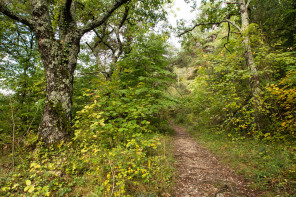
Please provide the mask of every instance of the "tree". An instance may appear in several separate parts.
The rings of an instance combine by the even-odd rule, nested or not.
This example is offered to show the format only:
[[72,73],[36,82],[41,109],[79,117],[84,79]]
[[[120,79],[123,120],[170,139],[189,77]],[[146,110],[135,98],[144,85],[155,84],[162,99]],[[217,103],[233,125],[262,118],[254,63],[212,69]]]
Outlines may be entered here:
[[241,29],[240,31],[242,35],[243,43],[245,50],[244,55],[246,62],[246,63],[250,70],[250,77],[251,75],[250,82],[251,92],[253,97],[254,107],[254,112],[255,120],[257,124],[257,126],[260,126],[260,114],[259,110],[260,106],[260,91],[261,93],[260,86],[260,82],[258,72],[252,51],[251,47],[251,43],[248,31],[249,31],[250,25],[249,21],[248,8],[251,1],[252,0],[248,0],[247,4],[245,0],[239,0],[236,2],[239,6],[239,8],[241,19]]
[[[259,110],[260,106],[260,82],[257,68],[252,51],[249,33],[250,25],[248,12],[248,8],[250,4],[251,0],[245,1],[247,0],[238,0],[230,2],[224,2],[228,5],[231,5],[230,8],[226,6],[222,6],[224,1],[217,0],[219,1],[210,0],[211,6],[205,6],[203,13],[198,21],[192,28],[184,30],[180,35],[180,36],[189,32],[199,26],[203,26],[207,27],[212,26],[218,26],[224,23],[228,23],[229,32],[228,33],[228,38],[230,34],[230,25],[237,29],[239,34],[240,34],[242,39],[242,43],[244,47],[244,57],[247,65],[250,71],[251,78],[249,83],[253,100],[254,114],[255,120],[258,127],[260,124],[260,114]],[[231,20],[231,16],[236,15],[236,8],[232,6],[232,5],[238,5],[238,12],[240,16],[241,20],[240,19],[241,24],[239,25],[236,24],[237,21]],[[202,2],[206,5],[208,2],[205,0]]]
[[35,36],[38,44],[38,48],[46,74],[46,101],[39,129],[39,137],[46,143],[54,143],[67,138],[71,130],[71,117],[73,86],[74,72],[76,68],[78,54],[80,50],[80,41],[83,35],[104,24],[112,15],[115,11],[120,9],[123,4],[133,3],[150,11],[161,6],[165,1],[159,1],[155,0],[148,2],[135,1],[129,0],[97,1],[96,9],[91,6],[92,1],[78,1],[68,0],[48,1],[44,0],[18,1],[11,2],[4,0],[0,0],[0,12],[9,17],[28,26]]
[[279,49],[290,50],[295,46],[295,38],[296,30],[295,26],[296,16],[296,1],[292,0],[259,0],[255,1],[252,1],[249,6],[250,20],[253,23],[257,23],[261,30],[262,35],[262,39],[267,43],[273,48]]
[[106,79],[111,80],[112,75],[116,68],[116,64],[120,59],[124,58],[132,51],[133,47],[132,48],[133,43],[137,42],[137,37],[141,36],[147,33],[153,29],[159,20],[167,20],[165,16],[165,12],[143,12],[142,8],[134,4],[125,5],[123,9],[116,13],[109,19],[107,23],[98,28],[94,29],[95,37],[92,42],[88,42],[86,43],[91,52],[95,57],[97,63],[100,68]]

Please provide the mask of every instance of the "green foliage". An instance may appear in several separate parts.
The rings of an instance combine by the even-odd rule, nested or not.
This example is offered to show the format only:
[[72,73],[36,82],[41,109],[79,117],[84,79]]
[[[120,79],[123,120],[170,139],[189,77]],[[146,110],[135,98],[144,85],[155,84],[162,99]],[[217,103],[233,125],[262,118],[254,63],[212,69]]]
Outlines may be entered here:
[[[31,130],[37,130],[39,121],[40,119],[44,100],[45,78],[43,71],[40,66],[41,63],[38,54],[36,41],[29,28],[12,20],[5,18],[1,15],[2,20],[0,24],[1,28],[0,37],[1,41],[0,48],[1,52],[0,53],[3,58],[1,58],[0,62],[2,91],[6,92],[5,94],[1,95],[0,108],[3,113],[1,113],[0,121],[1,121],[0,127],[1,135],[7,136],[1,141],[7,145],[12,143],[11,137],[7,137],[12,135],[12,121],[11,114],[14,113],[14,120],[16,136],[22,138],[22,136],[27,134]],[[12,108],[8,105],[12,103]]]
[[292,196],[295,192],[295,186],[294,182],[296,177],[295,166],[296,157],[295,150],[295,142],[287,144],[277,143],[267,143],[262,141],[245,138],[235,134],[230,135],[226,133],[217,133],[205,126],[193,124],[190,125],[189,131],[202,145],[210,149],[213,153],[218,155],[225,163],[229,164],[232,168],[252,182],[250,186],[252,188],[260,191],[260,196],[274,196],[278,195],[283,196]]
[[99,75],[100,71],[100,70],[96,64],[92,62],[88,54],[82,53],[80,53],[80,58],[82,62],[86,62],[89,63],[84,65],[78,64],[77,67],[77,75],[74,81],[73,100],[73,107],[72,111],[73,117],[75,117],[77,112],[77,111],[81,111],[85,105],[89,104],[91,96],[94,93],[98,86],[100,81],[103,80],[103,76]]
[[[73,127],[75,136],[69,141],[47,147],[40,142],[32,153],[26,153],[22,162],[17,162],[14,173],[0,180],[0,194],[8,196],[24,194],[28,196],[61,196],[70,195],[121,196],[154,195],[158,196],[166,194],[170,188],[174,170],[172,166],[171,154],[166,144],[170,137],[165,136],[167,127],[166,112],[174,103],[171,98],[166,95],[165,91],[172,81],[172,76],[165,54],[165,40],[160,36],[153,35],[141,38],[135,44],[132,51],[116,65],[116,69],[110,80],[106,80],[102,77],[95,78],[91,75],[82,75],[88,72],[97,72],[96,67],[81,69],[81,76],[76,80],[80,89],[75,93],[81,97],[75,99],[77,111]],[[29,132],[25,143],[29,146],[36,144],[38,137],[34,132]],[[81,84],[84,80],[89,80],[90,84]]]
[[[132,137],[135,132],[142,133],[151,132],[161,121],[161,112],[171,106],[173,103],[170,99],[164,92],[170,81],[172,81],[169,77],[171,74],[167,69],[168,64],[164,57],[164,47],[158,39],[154,35],[145,41],[149,43],[141,42],[139,47],[133,47],[133,51],[124,59],[118,63],[120,73],[113,75],[114,80],[110,81],[101,81],[98,85],[98,90],[92,93],[93,103],[84,107],[84,109],[78,112],[79,118],[74,126],[80,130],[90,129],[93,133],[91,134],[99,136],[97,141],[104,142],[107,147],[113,147],[121,143],[124,143]],[[101,133],[95,133],[98,129]],[[98,118],[103,118],[99,121],[97,121]]]
[[171,167],[171,163],[166,156],[167,150],[162,148],[163,146],[160,141],[163,137],[153,134],[134,134],[133,139],[128,141],[126,145],[119,145],[111,149],[106,149],[96,142],[97,137],[92,135],[86,135],[90,131],[84,130],[83,132],[87,138],[83,139],[82,132],[77,132],[73,142],[67,143],[62,143],[56,147],[45,147],[40,144],[36,150],[21,162],[19,162],[15,172],[9,176],[4,176],[0,181],[1,190],[0,194],[4,196],[10,196],[22,194],[26,196],[53,196],[76,195],[117,196],[133,196],[133,194],[148,193],[160,194],[167,190],[170,183],[173,171]]
[[[289,196],[296,192],[294,188],[295,177],[295,97],[295,49],[290,26],[281,22],[287,20],[288,25],[295,20],[288,19],[296,6],[290,1],[266,1],[251,1],[248,13],[251,23],[247,31],[258,74],[257,79],[260,91],[258,98],[253,96],[252,83],[254,79],[244,57],[245,49],[242,44],[244,37],[238,30],[226,24],[208,25],[195,29],[185,36],[182,45],[182,51],[178,55],[177,60],[186,57],[186,61],[175,61],[176,66],[185,67],[192,71],[190,75],[195,77],[188,77],[186,81],[181,81],[181,86],[186,87],[190,93],[182,97],[178,96],[181,101],[175,109],[175,121],[182,124],[193,124],[192,134],[205,143],[207,147],[217,152],[246,176],[256,182],[254,187],[259,188],[259,184],[264,185],[259,189],[268,190],[273,190],[271,195]],[[238,24],[240,22],[237,16],[238,6],[234,4],[225,6],[223,1],[203,1],[200,16],[196,21],[200,23],[208,23],[219,22],[227,17]],[[274,14],[278,16],[275,21],[269,16]],[[283,30],[282,34],[277,32],[279,27]],[[283,11],[283,7],[288,8],[288,12]]]
[[[153,194],[157,195],[161,194],[167,190],[171,182],[173,170],[171,166],[171,162],[166,155],[168,150],[164,149],[160,139],[165,139],[163,136],[155,134],[156,127],[151,125],[153,115],[159,112],[158,107],[150,96],[137,98],[135,91],[131,89],[129,92],[125,92],[125,96],[115,98],[116,94],[110,94],[109,98],[96,95],[92,97],[93,103],[85,106],[78,114],[74,125],[75,131],[75,136],[71,142],[67,143],[62,143],[54,147],[47,147],[40,145],[33,153],[28,155],[26,162],[19,165],[18,170],[19,174],[15,173],[13,179],[3,179],[1,183],[2,194],[10,195],[15,194],[24,193],[28,196],[50,196],[54,195],[61,196],[68,194],[71,195],[77,192],[82,195],[86,194],[90,194],[89,191],[81,189],[87,184],[90,191],[93,191],[92,195],[105,196],[132,196],[138,194]],[[106,86],[108,91],[116,91],[115,86]],[[91,179],[91,184],[84,182]],[[108,84],[113,82],[102,82]]]
[[[122,86],[134,87],[140,84],[144,87],[149,88],[152,94],[161,94],[156,91],[161,91],[167,88],[172,81],[172,69],[170,69],[168,65],[169,63],[167,59],[164,55],[166,54],[166,47],[167,47],[164,43],[167,38],[165,36],[161,36],[152,34],[148,36],[140,36],[135,44],[131,46],[132,50],[123,61],[119,61],[119,68],[122,72],[119,77],[121,81]],[[145,92],[149,91],[147,89]],[[137,93],[140,94],[141,92]]]
[[[255,58],[262,89],[260,93],[261,97],[259,103],[260,123],[258,124],[255,120],[253,104],[256,101],[252,97],[249,82],[251,75],[249,69],[246,65],[243,56],[244,50],[241,45],[241,37],[238,35],[232,35],[229,40],[225,40],[226,31],[222,28],[208,34],[209,36],[216,35],[214,40],[203,39],[201,47],[195,48],[185,45],[188,53],[197,52],[196,60],[189,64],[193,66],[197,70],[195,80],[192,84],[193,86],[189,101],[191,100],[189,116],[189,120],[198,122],[216,128],[220,132],[235,133],[244,136],[267,140],[294,140],[294,116],[292,111],[294,110],[293,84],[291,79],[295,63],[294,52],[271,51],[270,47],[262,42],[260,31],[256,24],[252,24],[249,29],[249,33]],[[276,92],[277,85],[270,85],[280,82],[281,91]],[[290,85],[287,86],[284,78],[286,75],[289,79]],[[187,38],[189,43],[191,42],[190,38]],[[284,101],[288,96],[289,100]],[[280,96],[275,99],[275,95]]]
[[287,50],[295,49],[295,39],[294,37],[295,33],[295,29],[293,26],[295,19],[295,11],[296,13],[295,1],[291,0],[285,0],[281,1],[277,0],[264,0],[260,1],[251,1],[250,10],[251,16],[250,18],[253,23],[257,23],[260,27],[264,36],[264,41],[274,48]]
[[2,113],[0,113],[0,121],[1,129],[0,127],[1,142],[0,142],[2,146],[7,143],[10,143],[11,141],[10,136],[10,132],[7,131],[10,131],[11,121],[7,120],[7,117],[11,117],[10,108],[8,104],[10,102],[8,97],[2,94],[0,94],[0,108]]

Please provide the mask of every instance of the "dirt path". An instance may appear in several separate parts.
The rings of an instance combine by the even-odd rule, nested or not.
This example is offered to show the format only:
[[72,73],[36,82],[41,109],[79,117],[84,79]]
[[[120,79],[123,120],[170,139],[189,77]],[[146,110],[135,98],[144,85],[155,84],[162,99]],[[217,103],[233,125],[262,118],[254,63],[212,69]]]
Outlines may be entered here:
[[246,188],[248,188],[248,184],[242,179],[235,175],[233,171],[227,167],[220,164],[218,160],[210,152],[210,151],[202,147],[196,142],[185,132],[183,128],[176,126],[174,126],[176,133],[174,141],[174,149],[178,174],[174,197],[192,197],[190,196],[198,197],[242,197],[242,196],[251,197],[256,196],[255,192]]

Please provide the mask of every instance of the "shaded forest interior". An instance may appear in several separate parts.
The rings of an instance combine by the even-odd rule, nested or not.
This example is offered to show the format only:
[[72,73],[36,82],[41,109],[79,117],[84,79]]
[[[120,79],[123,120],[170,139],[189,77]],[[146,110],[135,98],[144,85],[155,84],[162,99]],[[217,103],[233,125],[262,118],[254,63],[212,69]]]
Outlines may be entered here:
[[[258,191],[259,196],[292,196],[296,194],[296,6],[295,0],[191,0],[187,1],[199,13],[193,21],[179,21],[177,27],[172,28],[168,20],[170,0],[139,1],[135,0],[30,0],[1,0],[0,5],[0,89],[0,195],[12,196],[168,196],[173,193],[176,180],[176,172],[172,149],[174,131],[169,121],[184,126],[194,138],[251,183],[250,189]],[[181,40],[181,48],[176,47],[168,41],[177,35]]]

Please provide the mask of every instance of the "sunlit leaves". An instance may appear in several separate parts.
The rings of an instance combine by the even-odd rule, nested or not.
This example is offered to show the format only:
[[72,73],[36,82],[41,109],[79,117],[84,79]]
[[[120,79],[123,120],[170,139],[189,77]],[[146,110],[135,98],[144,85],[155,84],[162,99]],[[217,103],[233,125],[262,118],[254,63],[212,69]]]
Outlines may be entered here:
[[[272,141],[287,139],[288,140],[294,139],[295,121],[295,114],[291,111],[295,111],[295,97],[294,93],[295,79],[295,55],[292,51],[288,52],[276,51],[269,44],[265,42],[265,38],[261,24],[250,24],[247,31],[250,37],[250,43],[253,49],[252,53],[258,68],[258,77],[261,83],[261,87],[265,86],[269,81],[274,85],[267,85],[267,90],[261,91],[260,95],[261,99],[255,100],[251,95],[250,80],[252,80],[252,76],[245,62],[244,55],[244,49],[242,46],[242,37],[235,29],[231,28],[230,33],[227,24],[218,26],[207,30],[205,35],[198,27],[189,33],[183,41],[183,47],[184,51],[180,54],[180,58],[186,57],[187,62],[185,65],[196,69],[195,79],[190,88],[192,91],[190,98],[192,114],[190,115],[190,120],[196,120],[199,124],[203,124],[210,128],[213,127],[219,132],[224,131],[228,133],[235,133],[241,135],[251,136],[261,139]],[[234,4],[225,6],[222,1],[203,1],[202,8],[202,14],[198,20],[205,22],[213,22],[227,16],[238,22],[237,11],[237,5]],[[255,122],[254,110],[253,103],[259,103],[257,109],[260,115],[260,127]],[[284,40],[276,43],[273,47],[277,48],[282,47]],[[178,66],[182,66],[182,61]]]

